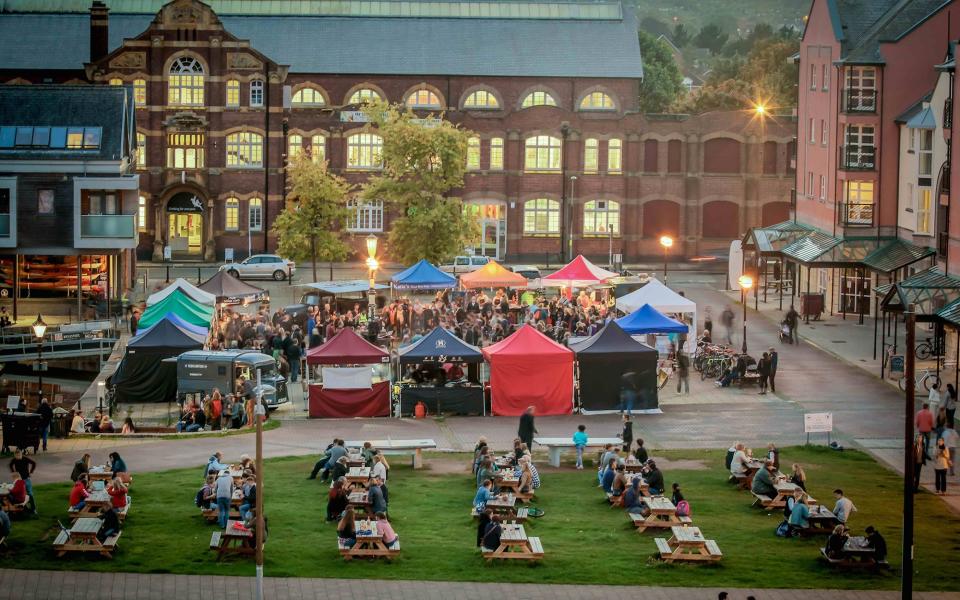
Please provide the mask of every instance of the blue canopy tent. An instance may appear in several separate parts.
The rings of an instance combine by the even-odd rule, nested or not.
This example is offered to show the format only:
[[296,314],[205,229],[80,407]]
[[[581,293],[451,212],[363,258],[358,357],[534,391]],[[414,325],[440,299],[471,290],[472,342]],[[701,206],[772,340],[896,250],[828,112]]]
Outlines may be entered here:
[[625,332],[632,335],[647,334],[687,333],[689,329],[687,325],[664,315],[649,304],[645,304],[637,310],[615,321]]
[[[400,400],[400,415],[413,414],[417,404],[422,402],[430,414],[450,413],[467,414],[485,414],[484,391],[479,381],[479,365],[485,360],[480,349],[461,340],[447,330],[437,327],[416,342],[401,349],[399,353],[399,365],[419,364],[427,381],[419,384],[401,383]],[[443,365],[447,363],[457,364],[467,363],[466,380],[442,382],[449,377]]]
[[424,259],[422,259],[415,264],[390,278],[395,289],[443,289],[456,287],[457,279],[452,275],[445,273]]

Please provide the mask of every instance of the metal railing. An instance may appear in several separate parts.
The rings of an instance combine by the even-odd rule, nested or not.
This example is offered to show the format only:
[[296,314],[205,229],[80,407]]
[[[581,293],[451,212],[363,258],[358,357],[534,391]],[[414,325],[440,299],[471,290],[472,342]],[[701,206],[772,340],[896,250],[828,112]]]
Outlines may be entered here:
[[838,209],[838,223],[843,226],[866,227],[873,226],[874,222],[875,206],[873,203],[840,203]]
[[840,163],[839,168],[843,170],[857,170],[862,171],[875,170],[876,149],[874,146],[860,145],[845,145],[840,147]]
[[81,238],[106,238],[135,239],[137,234],[136,221],[136,215],[117,214],[119,215],[81,215]]
[[949,97],[944,99],[943,116],[943,128],[946,130],[952,129],[953,107],[953,97]]
[[877,91],[873,89],[850,88],[845,90],[843,96],[843,103],[842,110],[846,113],[875,113],[877,108]]

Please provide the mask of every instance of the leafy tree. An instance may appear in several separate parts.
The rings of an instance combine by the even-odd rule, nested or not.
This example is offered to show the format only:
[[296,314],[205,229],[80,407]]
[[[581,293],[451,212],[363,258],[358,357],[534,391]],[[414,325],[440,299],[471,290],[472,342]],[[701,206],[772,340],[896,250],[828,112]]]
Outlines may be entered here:
[[394,258],[406,264],[423,258],[436,263],[446,261],[462,251],[465,246],[480,234],[477,220],[464,212],[461,199],[449,195],[451,191],[462,187],[465,174],[467,145],[471,133],[441,118],[420,119],[405,106],[375,102],[365,105],[364,110],[383,138],[382,174],[370,178],[363,188],[362,195],[369,199],[381,199],[399,207],[400,216],[392,223],[389,239],[389,245]]
[[719,53],[729,38],[729,34],[722,31],[718,25],[714,24],[708,24],[703,27],[698,34],[694,37],[693,42],[696,47],[708,49],[711,53],[715,55]]
[[650,113],[665,112],[681,97],[683,90],[682,76],[673,54],[665,42],[644,31],[639,31],[639,38],[644,70],[644,77],[640,89],[639,101],[641,110]]
[[677,48],[682,48],[688,44],[691,40],[691,35],[683,23],[676,23],[672,33],[672,40]]
[[279,241],[278,252],[284,256],[297,261],[312,260],[313,280],[317,280],[317,261],[341,261],[348,255],[348,247],[341,238],[341,231],[347,217],[346,200],[353,187],[342,178],[328,171],[326,162],[316,163],[302,152],[288,167],[291,186],[290,195],[295,201],[277,217],[272,228]]

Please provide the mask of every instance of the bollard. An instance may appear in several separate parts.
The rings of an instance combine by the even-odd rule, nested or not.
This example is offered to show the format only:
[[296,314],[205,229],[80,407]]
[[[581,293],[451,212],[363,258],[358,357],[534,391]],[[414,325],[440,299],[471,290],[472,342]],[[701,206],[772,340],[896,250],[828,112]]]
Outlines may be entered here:
[[170,281],[170,268],[169,264],[167,265],[166,266],[166,282],[169,283]]
[[201,267],[198,266],[197,269],[197,285],[199,285],[202,283],[201,276]]

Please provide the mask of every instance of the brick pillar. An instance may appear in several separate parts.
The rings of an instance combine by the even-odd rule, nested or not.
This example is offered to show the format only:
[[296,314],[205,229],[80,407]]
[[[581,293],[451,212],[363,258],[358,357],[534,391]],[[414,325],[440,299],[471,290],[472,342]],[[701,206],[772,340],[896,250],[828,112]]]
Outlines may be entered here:
[[702,228],[700,220],[701,208],[700,203],[702,175],[702,144],[698,135],[692,134],[687,137],[684,147],[686,151],[686,169],[684,181],[684,193],[685,203],[681,211],[680,236],[684,243],[683,249],[687,256],[700,254],[700,241]]

